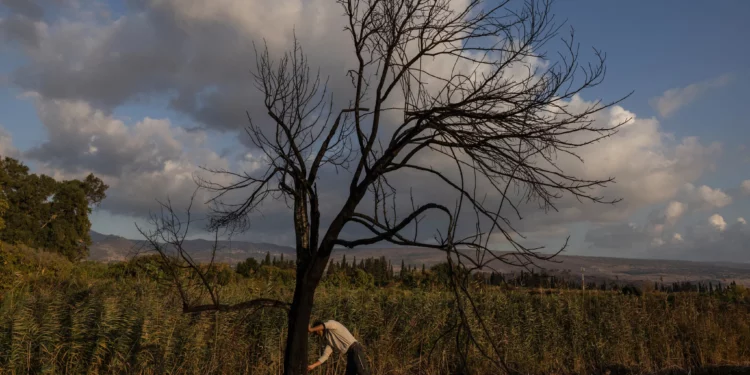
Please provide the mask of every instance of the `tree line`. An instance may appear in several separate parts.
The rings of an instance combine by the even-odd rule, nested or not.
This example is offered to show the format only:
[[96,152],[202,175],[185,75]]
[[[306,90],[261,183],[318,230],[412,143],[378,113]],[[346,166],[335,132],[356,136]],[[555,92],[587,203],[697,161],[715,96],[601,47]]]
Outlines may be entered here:
[[[742,288],[733,281],[726,283],[707,281],[692,282],[686,281],[669,283],[657,282],[645,282],[638,285],[612,280],[603,280],[599,283],[595,282],[587,282],[584,289],[582,281],[571,276],[569,272],[563,272],[559,275],[549,274],[546,270],[538,271],[532,270],[517,273],[487,272],[474,272],[471,278],[475,283],[491,286],[501,286],[513,288],[531,288],[554,289],[615,291],[620,293],[640,296],[646,290],[668,293],[690,292],[730,296]],[[331,260],[326,270],[325,280],[336,284],[349,283],[356,285],[369,285],[383,287],[398,283],[408,287],[416,287],[432,285],[447,285],[450,281],[449,272],[460,272],[454,267],[452,271],[447,263],[439,263],[429,267],[424,264],[419,267],[413,264],[406,264],[403,259],[398,270],[385,256],[356,259],[356,256],[349,262],[345,254],[340,261]],[[282,253],[279,259],[268,252],[260,262],[253,258],[249,258],[237,264],[235,271],[246,278],[260,272],[263,267],[270,267],[285,270],[295,270],[296,260],[285,259]]]

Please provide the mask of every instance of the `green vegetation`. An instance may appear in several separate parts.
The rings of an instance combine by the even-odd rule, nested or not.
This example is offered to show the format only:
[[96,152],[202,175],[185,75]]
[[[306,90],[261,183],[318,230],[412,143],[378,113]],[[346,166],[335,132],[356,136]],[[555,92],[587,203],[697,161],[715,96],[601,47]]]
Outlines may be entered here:
[[105,191],[109,187],[91,173],[83,181],[77,180],[57,181],[51,177],[44,175],[29,174],[29,168],[16,159],[6,157],[0,161],[0,240],[13,244],[22,244],[59,253],[71,260],[84,259],[88,254],[88,247],[91,243],[89,232],[91,226],[88,216],[92,205],[98,205],[105,197]]
[[[153,374],[278,374],[282,367],[287,318],[279,309],[261,309],[224,313],[182,314],[175,291],[164,281],[166,276],[153,258],[140,257],[128,262],[107,265],[89,262],[72,263],[63,257],[20,246],[2,245],[2,295],[0,305],[0,373],[101,374],[108,373]],[[477,276],[472,284],[481,314],[490,324],[493,339],[501,346],[504,359],[513,369],[526,374],[585,374],[626,369],[636,374],[666,369],[684,369],[718,365],[750,365],[750,292],[735,284],[713,293],[648,291],[638,295],[609,290],[544,289],[491,285]],[[364,342],[375,374],[448,374],[456,372],[455,334],[445,332],[457,321],[449,290],[443,286],[442,266],[424,270],[411,266],[400,275],[381,259],[371,259],[352,264],[333,264],[316,294],[314,317],[339,319]],[[232,303],[260,297],[290,300],[294,285],[293,261],[248,261],[234,270],[219,264],[212,276],[220,287],[223,302]],[[469,353],[469,364],[476,374],[495,373],[474,350]],[[317,374],[342,373],[344,361],[333,357]],[[319,348],[316,340],[310,339],[311,348]],[[310,350],[310,361],[318,352]]]

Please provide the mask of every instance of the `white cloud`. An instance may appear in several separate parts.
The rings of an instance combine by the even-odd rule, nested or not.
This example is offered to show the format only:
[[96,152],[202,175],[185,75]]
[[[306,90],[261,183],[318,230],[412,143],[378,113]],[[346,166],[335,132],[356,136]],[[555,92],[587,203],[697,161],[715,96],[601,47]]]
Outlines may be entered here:
[[[600,142],[580,148],[577,152],[583,159],[584,164],[566,156],[559,157],[561,167],[568,173],[589,179],[603,179],[614,177],[616,182],[605,188],[592,190],[592,194],[612,198],[618,197],[624,200],[613,207],[598,205],[579,205],[575,199],[570,199],[570,206],[580,207],[582,211],[576,218],[580,220],[612,221],[623,220],[641,208],[675,199],[685,184],[694,182],[709,168],[713,165],[721,151],[721,146],[717,143],[704,145],[697,138],[689,137],[676,141],[661,131],[659,121],[653,118],[641,118],[619,106],[615,106],[610,111],[597,114],[594,118],[597,124],[610,123],[619,119],[630,118],[630,122],[615,135]],[[677,220],[687,208],[685,203],[677,202],[672,205],[670,214],[671,220]],[[568,208],[563,203],[562,208]]]
[[741,184],[741,188],[743,193],[747,195],[750,195],[750,180],[744,180]]
[[48,163],[52,167],[72,172],[82,169],[92,170],[99,174],[115,176],[134,171],[145,172],[164,169],[164,164],[179,157],[184,153],[183,142],[195,136],[182,128],[173,126],[168,119],[159,119],[145,118],[129,127],[123,121],[94,108],[89,103],[79,100],[49,100],[36,93],[28,95],[34,98],[38,114],[48,133],[48,140],[25,153],[28,157]]
[[739,217],[737,220],[737,222],[743,225],[746,225],[747,223],[747,222],[743,217]]
[[[201,171],[200,166],[225,169],[229,168],[229,162],[201,145],[205,136],[199,132],[190,132],[172,124],[170,120],[145,118],[130,124],[94,108],[87,103],[79,100],[48,100],[37,94],[32,94],[39,116],[47,131],[49,140],[25,153],[26,157],[40,162],[40,172],[59,178],[80,178],[91,172],[103,179],[111,187],[101,208],[117,214],[144,216],[155,206],[155,199],[172,199],[177,207],[183,207],[196,187],[193,176]],[[207,200],[208,195],[200,197],[201,201]],[[206,210],[203,206],[196,206],[198,210]]]
[[724,231],[726,229],[727,225],[723,217],[718,214],[713,214],[708,220],[710,225],[716,229],[720,231]]
[[[575,151],[584,161],[558,154],[558,165],[567,173],[587,179],[604,179],[615,177],[616,182],[604,188],[593,188],[590,193],[606,199],[620,198],[624,200],[614,205],[583,204],[571,196],[565,196],[556,202],[557,212],[542,212],[536,204],[521,205],[524,220],[515,224],[522,232],[540,230],[541,226],[584,221],[611,223],[624,220],[640,209],[672,200],[678,197],[686,182],[694,182],[714,163],[722,148],[718,143],[705,145],[693,137],[675,140],[661,131],[659,121],[653,118],[642,118],[618,105],[592,117],[595,126],[620,122],[629,118],[628,123],[615,135],[599,142],[581,148]],[[412,176],[400,178],[413,187],[425,199],[445,198],[449,194],[441,185],[427,179],[422,179]],[[664,218],[655,224],[674,225],[688,209],[688,204],[675,199],[667,213],[659,213],[669,217],[668,223]],[[423,154],[419,162],[430,167],[448,170],[453,164],[441,164],[441,158],[430,154]],[[574,111],[591,103],[576,96],[570,104],[570,110]],[[648,228],[643,228],[643,232],[661,232],[666,228],[653,225]],[[708,198],[714,198],[706,189],[702,189]],[[603,240],[603,244],[615,242]],[[714,199],[722,205],[721,199]],[[493,189],[481,189],[488,192]]]
[[688,207],[684,203],[676,201],[671,201],[665,210],[666,223],[673,226],[686,211]]
[[703,94],[709,90],[722,87],[728,84],[731,80],[732,76],[727,74],[713,79],[691,84],[685,87],[670,89],[666,91],[659,97],[651,99],[650,103],[659,113],[663,117],[668,117],[676,112],[681,108],[691,103],[697,99]]
[[342,30],[346,23],[338,3],[322,0],[219,0],[208,3],[191,0],[153,0],[134,2],[129,12],[114,20],[91,19],[91,6],[83,6],[78,13],[43,23],[38,32],[38,44],[26,48],[29,64],[13,73],[12,81],[26,90],[38,92],[46,98],[84,100],[98,109],[110,110],[131,100],[148,100],[153,94],[169,94],[171,108],[187,115],[205,127],[226,131],[242,130],[247,124],[246,109],[263,114],[263,101],[253,87],[253,79],[247,67],[254,65],[255,57],[253,43],[267,44],[272,54],[276,55],[291,48],[293,33],[300,39],[313,67],[321,66],[321,77],[330,76],[329,90],[338,94],[350,88],[345,72],[355,57],[351,52],[349,35]]
[[721,216],[715,215],[705,224],[688,225],[685,229],[682,242],[674,242],[653,252],[661,257],[667,257],[690,260],[709,261],[750,262],[750,255],[747,251],[747,245],[750,241],[750,228],[740,220],[731,224],[725,223]]
[[741,262],[750,262],[750,255],[747,251],[747,243],[750,243],[750,228],[743,218],[738,218],[737,223],[728,224],[722,216],[715,214],[710,217],[704,222],[686,225],[679,233],[675,232],[668,235],[650,232],[647,225],[639,225],[631,223],[629,225],[617,224],[600,225],[589,230],[586,235],[586,242],[592,244],[597,254],[607,254],[613,256],[631,256],[648,258],[677,259],[714,262],[718,261]]
[[686,183],[683,189],[682,197],[697,209],[705,210],[712,209],[721,208],[731,204],[732,200],[731,196],[719,189],[715,189],[705,185],[696,188],[692,183]]

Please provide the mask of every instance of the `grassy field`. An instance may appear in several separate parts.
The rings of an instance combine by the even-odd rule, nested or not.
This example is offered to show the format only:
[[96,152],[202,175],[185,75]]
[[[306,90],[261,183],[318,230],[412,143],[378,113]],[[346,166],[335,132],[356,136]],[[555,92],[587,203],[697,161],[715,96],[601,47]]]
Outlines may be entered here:
[[[6,249],[0,262],[4,267],[0,277],[3,282],[0,309],[0,374],[280,374],[286,323],[283,311],[265,310],[230,313],[205,313],[199,316],[182,314],[175,293],[146,274],[123,275],[120,268],[90,263],[71,265],[49,256],[24,252],[8,253]],[[494,286],[476,290],[480,311],[491,327],[492,341],[500,344],[505,361],[512,369],[524,374],[580,374],[617,372],[650,373],[663,370],[701,368],[717,365],[750,365],[750,306],[698,293],[646,293],[639,297],[616,292],[560,290],[547,294],[524,289],[506,291]],[[452,336],[437,340],[455,320],[450,295],[442,288],[406,288],[398,284],[385,287],[361,286],[337,286],[325,282],[316,295],[315,317],[340,320],[364,343],[374,374],[450,374],[456,370],[455,341]],[[244,279],[234,274],[222,289],[223,302],[231,303],[262,296],[288,300],[292,292],[282,271]],[[476,374],[496,373],[476,351],[470,352],[470,364]],[[343,374],[343,361],[335,356],[316,373],[323,374]],[[311,337],[310,361],[319,354],[320,343]]]

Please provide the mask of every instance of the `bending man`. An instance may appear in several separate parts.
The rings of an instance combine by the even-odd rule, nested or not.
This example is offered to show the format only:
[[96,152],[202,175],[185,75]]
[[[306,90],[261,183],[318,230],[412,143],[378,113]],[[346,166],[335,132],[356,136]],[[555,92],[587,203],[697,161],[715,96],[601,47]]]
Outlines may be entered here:
[[333,351],[334,348],[338,351],[347,355],[346,375],[368,375],[369,373],[362,346],[344,326],[338,322],[333,320],[326,321],[328,322],[316,321],[307,331],[322,337],[326,340],[326,346],[322,356],[314,363],[308,366],[309,371],[319,366],[327,360]]

